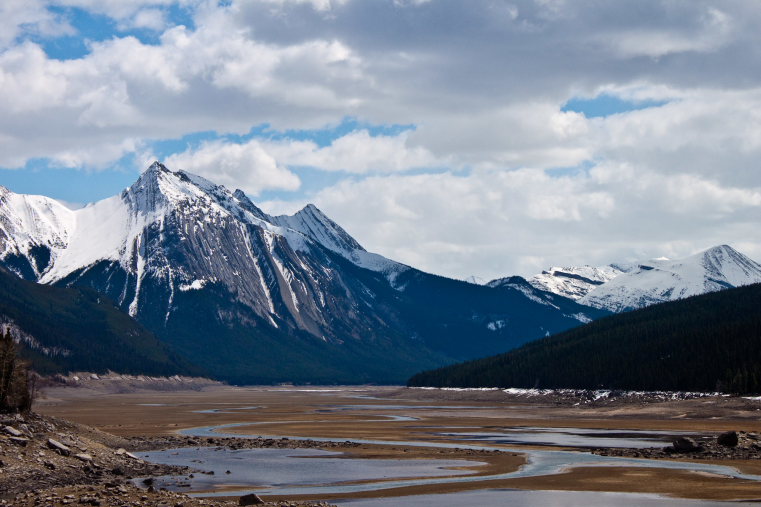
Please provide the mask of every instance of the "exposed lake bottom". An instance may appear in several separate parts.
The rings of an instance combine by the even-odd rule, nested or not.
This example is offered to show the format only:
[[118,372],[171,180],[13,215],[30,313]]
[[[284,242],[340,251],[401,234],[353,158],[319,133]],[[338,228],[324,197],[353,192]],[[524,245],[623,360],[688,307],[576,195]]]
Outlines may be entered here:
[[[189,466],[201,472],[182,477],[160,477],[156,486],[190,493],[196,496],[224,496],[252,493],[282,496],[309,496],[328,500],[332,496],[423,486],[435,488],[440,485],[553,475],[578,467],[612,467],[657,468],[694,472],[761,481],[759,476],[741,473],[732,467],[700,463],[608,457],[589,453],[557,450],[533,450],[440,442],[401,441],[395,442],[353,439],[360,444],[480,450],[498,450],[525,454],[528,462],[517,470],[493,475],[473,475],[482,463],[477,460],[417,459],[370,459],[346,456],[339,452],[310,449],[229,449],[222,447],[203,447],[174,449],[141,453],[141,457],[155,463]],[[398,505],[422,506],[433,505],[439,506],[468,504],[481,505],[612,505],[616,506],[653,505],[719,505],[723,502],[688,500],[651,495],[597,492],[546,491],[511,489],[480,489],[472,491],[384,498],[337,500],[341,505],[364,507]],[[182,430],[183,434],[199,437],[225,437],[254,438],[233,430],[249,424],[238,423]],[[597,436],[596,431],[571,428],[536,428],[538,435],[552,433],[567,436]],[[658,432],[634,432],[628,436],[634,440],[656,436]],[[312,438],[313,442],[337,442],[341,440]],[[604,433],[601,438],[621,437]],[[523,428],[523,433],[529,432],[535,428]],[[301,437],[286,437],[297,441]]]

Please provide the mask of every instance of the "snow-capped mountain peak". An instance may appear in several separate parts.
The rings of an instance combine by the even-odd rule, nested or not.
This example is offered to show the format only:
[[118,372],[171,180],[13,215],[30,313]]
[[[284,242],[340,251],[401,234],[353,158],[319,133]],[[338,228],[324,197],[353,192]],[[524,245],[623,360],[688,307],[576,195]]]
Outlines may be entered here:
[[[761,265],[727,245],[719,245],[686,258],[677,260],[661,257],[638,262],[615,263],[598,267],[588,266],[552,267],[528,279],[528,283],[538,289],[573,299],[581,304],[616,312],[634,309],[653,304],[738,286],[761,282]],[[495,287],[510,283],[511,277],[491,281],[488,285]]]
[[761,265],[727,245],[720,245],[680,260],[658,259],[638,264],[635,268],[592,290],[586,295],[579,299],[580,303],[613,311],[624,311],[639,308],[653,304],[749,284],[761,282]]
[[67,246],[74,224],[74,212],[56,200],[44,196],[16,194],[4,187],[0,186],[0,258],[6,259],[6,265],[22,278],[34,279],[40,276],[54,260],[58,252]]
[[[260,209],[240,190],[232,192],[201,177],[182,171],[173,171],[155,161],[133,184],[118,195],[73,211],[50,199],[33,196],[23,196],[4,190],[0,195],[3,200],[0,234],[12,239],[1,243],[6,252],[0,259],[13,269],[13,254],[23,261],[24,277],[45,283],[68,282],[72,276],[82,277],[92,270],[119,270],[128,276],[123,289],[116,299],[120,304],[130,299],[129,310],[134,316],[139,310],[144,278],[148,275],[164,279],[169,295],[184,288],[203,288],[209,280],[224,280],[248,303],[267,302],[259,311],[263,317],[276,313],[270,287],[274,280],[280,280],[292,311],[298,314],[296,291],[307,290],[308,284],[297,279],[306,275],[314,284],[319,277],[306,260],[311,255],[325,256],[324,249],[338,254],[358,266],[382,273],[391,281],[408,267],[367,251],[345,231],[313,205],[309,205],[292,216],[271,217]],[[42,245],[44,262],[35,261],[31,252],[35,245]],[[243,287],[236,279],[242,271],[256,272]],[[318,284],[314,287],[319,301],[324,299]],[[270,267],[261,266],[263,255]]]
[[[312,204],[289,216],[273,217],[262,211],[240,190],[233,191],[185,171],[172,171],[157,161],[122,193],[73,211],[52,200],[0,191],[0,265],[10,267],[26,263],[19,273],[38,282],[95,289],[189,357],[227,378],[233,375],[252,381],[286,378],[294,372],[308,379],[399,380],[409,373],[447,361],[483,356],[574,325],[587,318],[583,307],[548,293],[539,295],[525,281],[496,291],[425,273],[367,251],[350,234]],[[389,374],[407,363],[407,370]],[[592,316],[606,314],[590,308]]]
[[530,283],[536,288],[568,297],[577,301],[595,288],[611,280],[623,272],[625,268],[617,266],[609,265],[597,267],[588,266],[572,267],[553,267],[529,279]]
[[284,215],[271,217],[272,223],[298,231],[316,240],[324,246],[338,253],[349,254],[358,251],[364,251],[363,247],[341,227],[329,218],[313,204],[308,204],[292,216]]

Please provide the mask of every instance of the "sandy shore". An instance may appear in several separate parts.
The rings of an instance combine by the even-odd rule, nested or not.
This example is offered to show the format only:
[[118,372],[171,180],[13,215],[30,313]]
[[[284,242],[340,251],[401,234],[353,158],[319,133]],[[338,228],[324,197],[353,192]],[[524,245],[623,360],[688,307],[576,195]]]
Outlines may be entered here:
[[[729,430],[761,433],[761,402],[739,398],[713,397],[685,400],[639,402],[635,400],[580,404],[576,401],[509,396],[499,391],[470,392],[421,390],[386,387],[326,388],[242,388],[223,386],[211,386],[201,391],[147,392],[102,395],[97,389],[54,388],[36,406],[39,412],[90,425],[107,432],[126,437],[172,435],[185,428],[237,423],[253,423],[236,431],[256,435],[388,441],[388,446],[364,445],[345,449],[352,456],[400,458],[441,458],[440,450],[416,448],[393,442],[413,441],[458,443],[436,430],[490,431],[518,427],[558,427],[621,430],[647,430],[686,431],[709,435]],[[385,496],[451,492],[485,488],[511,488],[654,493],[689,498],[732,500],[761,498],[761,483],[705,473],[649,468],[585,467],[554,475],[467,483],[429,485],[332,496],[332,498]],[[476,457],[488,464],[476,470],[481,476],[516,470],[524,461],[524,456],[502,452],[498,457]],[[752,460],[693,460],[734,466],[747,473],[761,473],[761,464]],[[510,444],[510,448],[525,449],[538,448]],[[404,415],[415,420],[395,420]],[[466,453],[457,457],[475,459]]]

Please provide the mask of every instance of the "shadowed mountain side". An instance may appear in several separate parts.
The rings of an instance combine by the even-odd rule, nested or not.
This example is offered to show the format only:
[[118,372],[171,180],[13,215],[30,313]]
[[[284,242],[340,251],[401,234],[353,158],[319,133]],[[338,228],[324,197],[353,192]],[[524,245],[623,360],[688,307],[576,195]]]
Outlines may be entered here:
[[0,267],[0,327],[11,329],[11,333],[21,344],[21,355],[31,360],[34,368],[41,373],[76,371],[104,372],[110,369],[125,373],[157,375],[189,374],[200,375],[205,371],[181,359],[140,324],[117,308],[109,299],[90,289],[50,287],[23,280]]

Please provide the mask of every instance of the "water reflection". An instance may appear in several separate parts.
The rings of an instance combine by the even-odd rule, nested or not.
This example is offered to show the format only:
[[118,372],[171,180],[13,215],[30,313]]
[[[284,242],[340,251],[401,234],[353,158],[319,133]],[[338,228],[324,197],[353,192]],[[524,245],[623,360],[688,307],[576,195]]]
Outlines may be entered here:
[[[410,496],[401,498],[388,498],[349,500],[332,500],[331,503],[346,507],[394,507],[401,505],[408,507],[460,507],[464,505],[471,505],[483,507],[502,507],[508,505],[512,507],[595,507],[599,506],[634,507],[652,507],[666,505],[670,507],[696,507],[727,506],[727,502],[702,501],[662,497],[657,495],[622,493],[518,490],[494,489],[446,494]],[[734,502],[730,504],[748,506],[757,504],[742,502]]]
[[693,433],[685,432],[677,433],[665,431],[649,430],[619,430],[572,428],[530,427],[515,427],[496,432],[457,432],[437,433],[437,435],[450,437],[459,440],[481,441],[496,444],[515,444],[589,448],[616,447],[638,448],[663,447],[671,443],[676,437],[693,435]]
[[474,474],[474,470],[452,470],[453,467],[471,467],[484,464],[476,461],[433,459],[354,459],[341,457],[343,453],[311,449],[250,449],[234,450],[223,448],[200,447],[144,452],[139,455],[152,463],[187,466],[200,471],[188,476],[167,476],[156,479],[156,486],[173,490],[190,491],[206,491],[223,486],[237,485],[246,488],[259,487],[271,491],[278,491],[284,487],[317,486],[353,481],[421,477],[436,477]]

